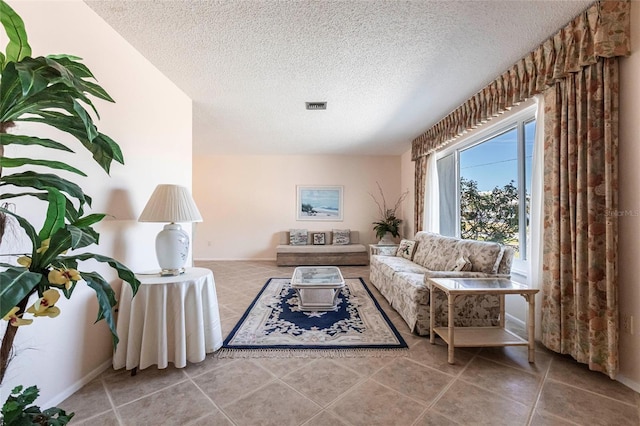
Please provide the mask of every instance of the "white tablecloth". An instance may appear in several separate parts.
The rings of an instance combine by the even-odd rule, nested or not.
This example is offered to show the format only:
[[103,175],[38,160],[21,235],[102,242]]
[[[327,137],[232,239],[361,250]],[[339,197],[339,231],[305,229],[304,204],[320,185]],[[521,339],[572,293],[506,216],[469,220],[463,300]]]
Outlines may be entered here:
[[137,295],[133,299],[130,285],[123,283],[119,304],[117,330],[120,340],[113,358],[113,367],[117,369],[125,367],[128,371],[137,367],[141,369],[157,364],[158,368],[166,368],[169,362],[180,368],[185,367],[187,362],[202,362],[206,355],[219,349],[223,343],[216,291],[212,272],[204,268],[188,268],[181,276],[162,277],[158,275],[136,275],[141,282]]

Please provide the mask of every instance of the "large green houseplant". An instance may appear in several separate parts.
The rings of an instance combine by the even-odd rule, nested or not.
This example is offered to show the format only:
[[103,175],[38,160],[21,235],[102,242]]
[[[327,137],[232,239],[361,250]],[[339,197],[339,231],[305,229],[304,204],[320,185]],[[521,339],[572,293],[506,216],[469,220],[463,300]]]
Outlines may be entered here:
[[378,207],[379,219],[371,224],[374,225],[373,229],[381,243],[391,243],[394,241],[387,241],[388,233],[393,237],[398,237],[400,234],[401,219],[397,217],[398,211],[402,203],[408,194],[408,191],[403,192],[392,208],[388,206],[380,184],[376,182],[381,199],[379,202],[374,195],[370,193],[371,196]]
[[[66,55],[32,57],[23,21],[7,3],[0,0],[0,20],[9,39],[5,54],[0,52],[0,227],[0,244],[5,236],[5,226],[10,223],[18,224],[31,242],[31,250],[26,253],[10,253],[20,266],[13,263],[1,263],[0,317],[8,321],[0,350],[0,383],[4,376],[11,353],[12,345],[19,326],[29,324],[36,318],[57,316],[61,311],[54,305],[61,294],[70,299],[77,286],[85,283],[95,291],[98,302],[97,321],[105,320],[111,330],[114,347],[118,341],[112,309],[116,304],[115,292],[107,281],[97,272],[79,271],[79,263],[90,259],[109,264],[120,278],[131,285],[134,295],[140,285],[132,271],[113,258],[84,251],[78,255],[72,252],[99,242],[99,233],[92,227],[104,218],[104,214],[86,214],[85,209],[91,206],[92,199],[75,183],[56,173],[86,176],[82,171],[65,162],[47,159],[47,150],[56,150],[65,154],[73,154],[72,150],[63,143],[50,139],[7,132],[17,122],[37,123],[71,135],[93,154],[93,159],[108,173],[113,160],[123,165],[123,157],[119,146],[111,139],[98,131],[88,110],[99,116],[89,96],[113,102],[105,90],[95,82],[91,71],[75,57]],[[20,197],[31,197],[41,201],[44,222],[40,230],[7,205]],[[13,145],[21,145],[26,152],[33,148],[34,156],[18,158],[5,156],[5,149]],[[6,174],[12,168],[20,168],[18,173]]]

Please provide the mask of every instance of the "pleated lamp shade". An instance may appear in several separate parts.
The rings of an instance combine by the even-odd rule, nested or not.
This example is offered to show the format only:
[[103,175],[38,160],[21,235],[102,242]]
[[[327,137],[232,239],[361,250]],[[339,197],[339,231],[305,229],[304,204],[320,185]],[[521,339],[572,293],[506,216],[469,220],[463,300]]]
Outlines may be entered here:
[[179,185],[162,184],[157,186],[139,218],[139,222],[169,222],[157,236],[155,245],[158,262],[161,269],[161,275],[179,275],[185,271],[184,267],[189,251],[189,237],[177,222],[202,222],[202,217],[192,197],[187,188]]
[[139,222],[168,222],[172,223],[189,222],[202,222],[202,217],[188,189],[184,186],[168,184],[161,184],[156,187],[139,218]]

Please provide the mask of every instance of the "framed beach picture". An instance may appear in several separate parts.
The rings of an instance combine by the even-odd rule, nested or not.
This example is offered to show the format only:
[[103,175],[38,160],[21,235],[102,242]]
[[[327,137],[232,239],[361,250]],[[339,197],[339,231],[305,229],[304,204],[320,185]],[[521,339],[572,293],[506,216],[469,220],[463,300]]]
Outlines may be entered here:
[[326,221],[343,221],[343,186],[307,186],[297,185],[296,220]]

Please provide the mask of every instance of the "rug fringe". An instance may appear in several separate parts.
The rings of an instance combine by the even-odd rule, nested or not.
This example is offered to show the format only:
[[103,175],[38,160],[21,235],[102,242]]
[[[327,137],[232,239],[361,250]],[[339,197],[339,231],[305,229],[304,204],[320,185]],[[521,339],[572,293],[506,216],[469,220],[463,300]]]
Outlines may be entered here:
[[246,349],[222,348],[215,353],[216,358],[346,358],[369,357],[407,357],[409,352],[408,348],[386,348],[382,349],[368,348],[323,349]]

